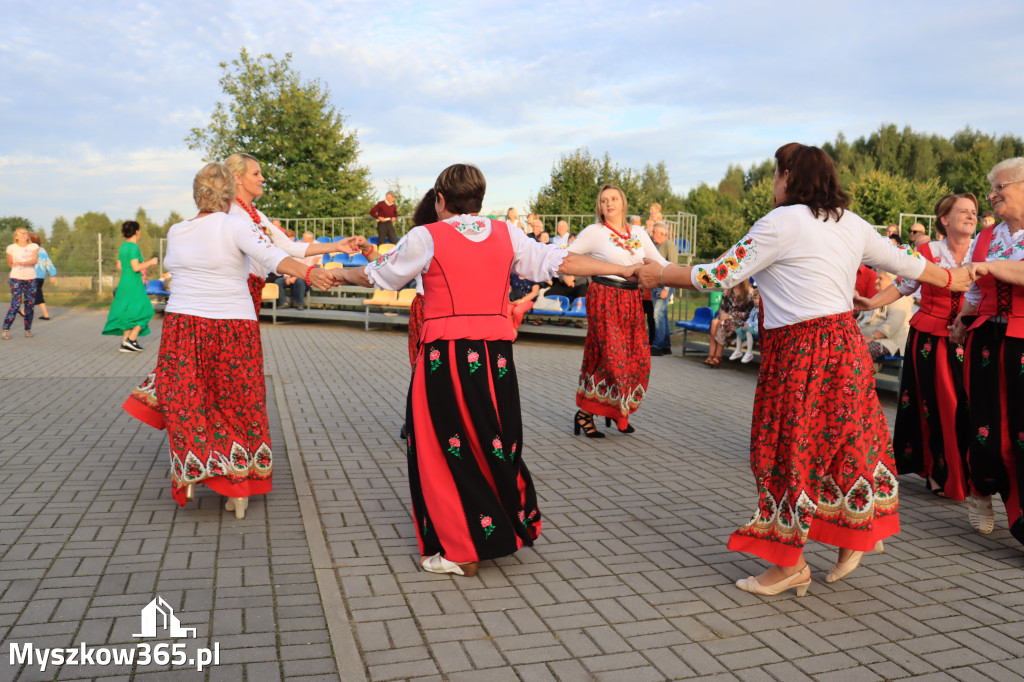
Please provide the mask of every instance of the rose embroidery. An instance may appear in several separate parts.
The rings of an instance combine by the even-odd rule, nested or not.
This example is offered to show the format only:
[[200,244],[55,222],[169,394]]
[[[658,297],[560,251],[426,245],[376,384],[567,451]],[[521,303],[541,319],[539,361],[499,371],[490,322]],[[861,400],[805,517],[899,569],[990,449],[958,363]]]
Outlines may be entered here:
[[1022,354],[1021,357],[1021,365],[1019,374],[1024,375],[1024,354]]
[[503,461],[505,460],[502,444],[500,438],[497,435],[492,441],[492,455]]
[[1020,449],[1024,450],[1024,432],[1019,432],[1016,439],[1016,444]]
[[499,354],[497,360],[498,377],[501,378],[507,373],[507,359]]
[[485,538],[489,538],[495,529],[491,517],[481,515],[480,520],[481,526],[485,533]]
[[930,341],[924,343],[922,347],[920,352],[923,358],[927,358],[930,353],[932,349],[932,345]]
[[432,373],[442,364],[440,358],[440,352],[435,347],[431,347],[429,355],[430,367],[430,372]]
[[978,430],[976,437],[979,442],[983,445],[987,443],[986,442],[990,432],[987,426],[981,426]]
[[475,372],[480,367],[479,358],[479,354],[471,349],[467,352],[467,360],[469,364],[471,374]]
[[902,409],[906,408],[910,406],[910,400],[909,391],[905,389],[902,394],[900,401],[900,408]]
[[510,457],[510,461],[514,461],[515,454],[516,454],[517,443],[513,443],[511,449]]
[[[955,351],[957,360],[962,363],[964,360],[964,349],[962,345],[958,345]],[[1024,363],[1024,357],[1022,357],[1022,363]],[[1024,372],[1024,368],[1022,368],[1022,372]]]
[[982,361],[981,363],[983,367],[989,365],[991,361],[990,356],[990,351],[984,346],[981,352]]
[[454,436],[450,437],[448,441],[449,445],[447,451],[454,456],[461,459],[461,444],[459,435],[455,434]]

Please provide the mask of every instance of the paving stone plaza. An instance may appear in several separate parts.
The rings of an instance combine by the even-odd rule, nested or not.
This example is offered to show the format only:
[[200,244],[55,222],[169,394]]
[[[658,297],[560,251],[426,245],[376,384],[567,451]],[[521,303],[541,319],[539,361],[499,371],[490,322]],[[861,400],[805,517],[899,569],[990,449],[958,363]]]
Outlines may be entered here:
[[[138,354],[117,353],[117,338],[100,336],[106,312],[55,308],[53,321],[34,324],[35,339],[24,339],[18,319],[10,341],[0,343],[0,634],[0,680],[455,680],[819,680],[1024,680],[1024,549],[1008,534],[1003,506],[996,502],[996,531],[985,537],[969,528],[965,504],[931,496],[916,476],[901,477],[901,532],[846,579],[831,586],[823,582],[835,550],[812,542],[806,555],[815,579],[807,596],[758,597],[734,588],[736,580],[762,571],[761,561],[725,550],[726,537],[754,511],[756,496],[748,462],[749,419],[756,378],[755,366],[708,369],[693,355],[654,358],[649,395],[632,421],[638,432],[594,441],[572,436],[573,399],[583,341],[523,338],[515,347],[524,418],[524,454],[540,498],[545,526],[536,547],[482,566],[474,579],[421,572],[408,501],[404,442],[399,441],[409,370],[405,333],[399,329],[365,332],[360,325],[316,323],[262,324],[275,467],[273,493],[253,501],[243,521],[223,510],[222,498],[202,486],[195,501],[180,509],[171,498],[166,436],[126,416],[119,404],[155,363],[161,319]],[[194,636],[141,638],[144,608],[159,596]],[[41,666],[36,657],[79,647],[136,652],[132,663],[65,664]],[[151,652],[178,644],[184,664],[140,662],[137,646],[144,641]],[[217,650],[217,662],[197,672],[198,649]],[[891,424],[895,403],[890,392],[882,397]],[[22,661],[30,643],[32,663]]]

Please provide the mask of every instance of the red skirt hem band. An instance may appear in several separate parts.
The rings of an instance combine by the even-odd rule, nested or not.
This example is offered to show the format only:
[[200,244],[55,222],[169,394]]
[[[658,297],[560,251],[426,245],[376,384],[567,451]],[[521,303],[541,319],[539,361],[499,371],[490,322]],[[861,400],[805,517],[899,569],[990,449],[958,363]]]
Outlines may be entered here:
[[[273,486],[271,480],[252,480],[234,484],[229,482],[222,477],[216,476],[197,481],[195,485],[204,484],[216,493],[226,497],[249,497],[268,494]],[[172,495],[175,501],[182,507],[186,506],[187,501],[185,493],[186,485],[176,487],[172,486]]]
[[[872,531],[856,531],[829,523],[820,519],[813,520],[807,538],[829,545],[850,550],[868,552],[872,551],[878,541],[886,539],[900,532],[899,515],[893,514],[874,519]],[[732,551],[753,554],[773,564],[783,566],[794,566],[798,564],[806,546],[792,546],[735,532],[730,537],[727,547]]]
[[122,407],[129,415],[155,429],[160,430],[166,430],[166,422],[162,413],[148,406],[144,405],[138,400],[133,397],[129,397],[124,403]]

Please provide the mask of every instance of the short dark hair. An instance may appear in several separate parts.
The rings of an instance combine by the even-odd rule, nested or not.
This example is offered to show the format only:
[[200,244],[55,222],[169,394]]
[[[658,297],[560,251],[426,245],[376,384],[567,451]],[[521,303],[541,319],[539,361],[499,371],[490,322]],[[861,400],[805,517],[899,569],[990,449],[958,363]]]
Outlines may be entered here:
[[830,217],[838,221],[851,203],[851,196],[841,188],[837,171],[830,157],[820,148],[794,143],[790,143],[779,148],[775,154],[779,172],[789,172],[786,184],[786,195],[780,206],[803,204],[809,208],[814,216],[826,220]]
[[436,193],[444,196],[447,211],[454,214],[466,214],[477,213],[481,210],[483,198],[486,190],[486,181],[480,169],[471,164],[454,164],[442,171],[435,182],[434,189]]
[[413,226],[428,225],[437,222],[437,215],[435,207],[436,194],[434,189],[430,189],[424,195],[414,212],[412,218],[412,222]]
[[140,223],[130,220],[124,222],[121,227],[122,236],[126,239],[130,238],[140,231]]
[[958,194],[948,194],[941,198],[936,204],[934,208],[934,212],[936,216],[935,228],[943,237],[947,236],[947,231],[941,219],[949,214],[957,200],[962,198],[969,199],[974,205],[976,212],[978,208],[978,202],[977,197],[972,193],[967,192]]

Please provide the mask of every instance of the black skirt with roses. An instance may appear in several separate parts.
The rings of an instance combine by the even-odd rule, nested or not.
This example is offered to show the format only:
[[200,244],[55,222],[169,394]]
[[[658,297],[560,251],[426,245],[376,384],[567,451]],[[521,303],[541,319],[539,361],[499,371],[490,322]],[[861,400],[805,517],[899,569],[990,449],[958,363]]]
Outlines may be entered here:
[[449,560],[462,563],[508,556],[524,546],[531,546],[541,531],[541,517],[532,480],[522,458],[522,427],[519,394],[510,341],[438,340],[420,345],[407,405],[409,477],[414,518],[421,555],[428,556],[439,552]]

